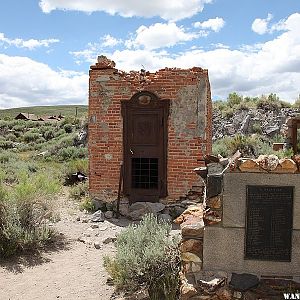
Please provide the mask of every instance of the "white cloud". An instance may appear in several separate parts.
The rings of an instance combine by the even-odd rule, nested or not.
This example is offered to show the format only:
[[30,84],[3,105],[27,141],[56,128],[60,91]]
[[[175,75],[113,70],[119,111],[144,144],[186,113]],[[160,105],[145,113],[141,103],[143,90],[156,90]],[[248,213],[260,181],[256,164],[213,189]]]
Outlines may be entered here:
[[33,60],[26,57],[16,57],[0,54],[0,108],[40,105],[73,104],[79,103],[83,104],[87,103],[88,81],[88,75],[83,73],[63,70],[59,71],[55,71],[45,64]]
[[69,54],[70,54],[74,57],[75,63],[79,65],[83,63],[83,62],[87,62],[92,63],[96,60],[98,53],[103,53],[103,51],[102,49],[98,51],[98,50],[92,47],[91,49],[90,45],[88,49],[86,49],[78,51],[70,51]]
[[135,16],[146,17],[153,17],[158,16],[166,20],[178,20],[191,17],[196,14],[202,11],[205,4],[212,2],[214,0],[194,0],[190,1],[182,0],[175,0],[171,1],[167,0],[153,0],[149,1],[133,0],[79,0],[40,0],[39,5],[44,13],[49,13],[54,10],[72,10],[90,13],[97,11],[102,11],[112,15],[118,14],[124,17],[131,17]]
[[266,19],[262,19],[258,18],[253,21],[252,25],[252,29],[254,32],[259,34],[262,35],[268,32],[270,32],[269,31],[268,27],[269,23],[273,17],[272,14],[269,13]]
[[223,18],[217,17],[216,18],[210,19],[209,19],[206,21],[202,22],[198,22],[194,23],[194,27],[196,28],[207,29],[211,30],[215,32],[219,32],[224,26],[225,24],[225,20],[224,22]]
[[25,40],[20,38],[12,39],[5,37],[4,33],[0,33],[0,44],[2,44],[6,46],[14,46],[18,48],[26,48],[30,50],[32,50],[39,47],[48,47],[51,45],[49,44],[57,43],[60,41],[57,39],[45,39],[39,40],[33,39]]
[[102,46],[105,47],[113,47],[121,43],[122,43],[122,41],[117,39],[114,37],[108,34],[106,35],[102,38]]
[[131,40],[126,42],[126,45],[130,48],[131,46],[136,47],[142,46],[146,49],[156,49],[165,47],[169,47],[173,46],[178,43],[183,42],[189,41],[193,39],[198,37],[198,35],[194,33],[190,32],[186,32],[183,27],[179,27],[174,23],[157,23],[152,25],[148,27],[144,26],[140,26],[136,31],[136,36]]
[[[166,66],[186,68],[197,66],[208,68],[213,96],[225,99],[230,92],[235,91],[247,95],[254,96],[262,94],[275,93],[283,99],[292,101],[297,98],[300,93],[300,13],[291,14],[286,20],[280,20],[280,30],[285,30],[277,36],[264,43],[252,45],[246,45],[236,50],[228,49],[222,45],[215,45],[217,49],[209,50],[190,48],[175,55],[166,50],[156,49],[126,49],[112,50],[108,48],[98,48],[101,43],[90,45],[89,49],[72,53],[77,61],[84,59],[92,63],[96,62],[97,55],[103,54],[114,60],[117,64],[117,68],[129,71],[133,69],[138,70],[144,65],[147,70],[155,71]],[[88,75],[72,71],[55,71],[48,66],[25,57],[12,57],[0,53],[0,108],[42,104],[87,103]]]
[[139,70],[143,64],[147,70],[153,71],[166,67],[176,67],[187,68],[195,66],[200,66],[209,70],[210,80],[214,97],[220,97],[225,99],[230,92],[235,91],[246,95],[255,96],[263,94],[274,93],[278,94],[283,99],[291,101],[295,100],[300,92],[299,88],[300,84],[300,30],[300,13],[295,13],[287,18],[281,25],[286,30],[278,36],[264,43],[251,45],[245,45],[239,49],[235,50],[224,47],[206,51],[202,49],[189,49],[179,54],[173,55],[165,51],[152,50],[148,49],[130,49],[118,50],[111,53],[104,53],[109,57],[113,59],[117,64],[117,68],[129,71],[133,69]]
[[215,43],[217,44],[212,44],[212,46],[216,47],[214,48],[223,49],[230,49],[230,46],[226,45],[222,43]]
[[108,48],[114,47],[120,44],[124,43],[121,39],[117,39],[114,37],[108,34],[107,34],[100,38],[100,42],[92,43],[88,43],[87,48],[83,50],[77,51],[69,51],[69,55],[70,53],[75,59],[75,63],[79,65],[83,62],[82,61],[93,63],[97,57],[98,53],[102,53]]
[[124,46],[129,49],[145,49],[150,50],[171,47],[179,43],[184,43],[205,35],[198,32],[187,31],[183,26],[178,26],[173,22],[168,23],[156,23],[147,27],[143,25],[138,28],[135,33],[131,35],[130,39],[125,40],[117,39],[108,34],[100,38],[100,42],[93,43],[89,43],[86,49],[78,51],[72,51],[69,53],[78,58],[78,63],[80,63],[80,58],[82,58],[86,61],[93,62],[97,56],[98,53],[107,52],[109,47]]
[[[252,30],[257,33],[260,34],[271,33],[271,34],[277,31],[283,31],[290,30],[294,25],[292,24],[293,20],[293,18],[283,19],[276,23],[272,24],[270,24],[271,19],[272,21],[273,16],[269,13],[266,19],[255,19],[253,23],[252,24]],[[296,19],[296,26],[298,26],[297,21]],[[293,14],[296,15],[298,14]]]

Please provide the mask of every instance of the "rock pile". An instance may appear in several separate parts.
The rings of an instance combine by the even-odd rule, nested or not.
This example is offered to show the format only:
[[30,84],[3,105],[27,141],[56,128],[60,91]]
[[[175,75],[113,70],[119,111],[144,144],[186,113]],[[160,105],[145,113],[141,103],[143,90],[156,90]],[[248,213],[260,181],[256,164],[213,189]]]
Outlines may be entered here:
[[243,172],[260,173],[296,173],[300,172],[299,165],[299,161],[300,155],[296,155],[291,158],[286,158],[280,159],[275,155],[261,155],[256,159],[240,158],[235,161],[231,163],[230,168],[231,171]]
[[231,117],[222,116],[221,111],[217,110],[213,110],[213,141],[220,139],[226,136],[233,136],[237,134],[247,134],[260,133],[268,137],[272,137],[277,134],[284,133],[287,129],[286,122],[288,118],[292,117],[296,117],[300,113],[300,109],[286,108],[281,108],[283,109],[275,110],[254,109],[244,110],[240,109],[234,112]]
[[[121,216],[127,217],[134,221],[138,221],[142,219],[144,215],[150,213],[156,215],[160,219],[169,222],[171,222],[185,211],[190,205],[194,205],[198,203],[202,203],[204,194],[204,186],[197,185],[192,187],[187,193],[187,194],[181,197],[174,202],[162,201],[157,203],[147,202],[137,202],[130,205],[129,201],[127,197],[122,197],[120,203],[119,208],[119,212]],[[95,198],[93,199],[93,203],[96,209],[104,212],[106,218],[114,218],[117,214],[117,200],[112,200],[112,197],[117,197],[114,195],[110,195],[110,198],[105,195],[104,194],[103,199]],[[107,199],[110,199],[110,202],[107,202]]]

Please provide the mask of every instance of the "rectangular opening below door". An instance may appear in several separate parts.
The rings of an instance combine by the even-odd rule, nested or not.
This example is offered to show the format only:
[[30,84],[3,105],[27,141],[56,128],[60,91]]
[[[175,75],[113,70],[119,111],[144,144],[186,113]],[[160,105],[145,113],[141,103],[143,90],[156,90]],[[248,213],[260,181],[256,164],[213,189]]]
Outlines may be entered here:
[[158,189],[158,158],[132,158],[132,188],[147,189]]

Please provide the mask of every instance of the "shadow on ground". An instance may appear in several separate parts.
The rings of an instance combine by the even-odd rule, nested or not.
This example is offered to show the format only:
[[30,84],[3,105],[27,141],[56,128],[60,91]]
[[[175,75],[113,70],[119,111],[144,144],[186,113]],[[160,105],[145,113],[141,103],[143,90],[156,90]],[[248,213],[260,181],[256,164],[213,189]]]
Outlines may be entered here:
[[0,258],[0,266],[8,271],[16,274],[24,272],[25,269],[34,267],[42,264],[51,262],[51,259],[45,257],[45,254],[61,251],[69,250],[70,241],[62,234],[58,234],[54,239],[41,248],[33,251],[32,250],[9,258],[4,259]]

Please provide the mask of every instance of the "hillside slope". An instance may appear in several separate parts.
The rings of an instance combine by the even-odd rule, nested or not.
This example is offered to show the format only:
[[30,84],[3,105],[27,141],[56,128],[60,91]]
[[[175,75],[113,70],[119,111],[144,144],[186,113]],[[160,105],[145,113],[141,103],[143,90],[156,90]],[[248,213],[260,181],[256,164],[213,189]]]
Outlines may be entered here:
[[88,106],[86,105],[58,105],[56,106],[41,106],[23,107],[7,109],[4,109],[0,110],[0,119],[9,118],[13,118],[18,114],[22,112],[26,113],[30,113],[34,114],[38,116],[43,115],[60,115],[60,114],[66,117],[75,117],[76,115],[76,107],[77,109],[77,117],[81,118],[86,116],[87,114]]

